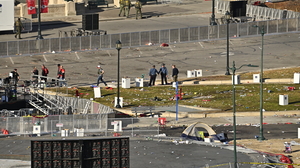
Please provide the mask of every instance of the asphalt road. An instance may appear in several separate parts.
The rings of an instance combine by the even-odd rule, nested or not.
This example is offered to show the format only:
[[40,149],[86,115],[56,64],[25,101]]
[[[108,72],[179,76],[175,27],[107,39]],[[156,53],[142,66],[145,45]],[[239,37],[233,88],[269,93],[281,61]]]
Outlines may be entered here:
[[[145,47],[124,48],[121,50],[120,63],[120,77],[128,77],[132,78],[141,77],[144,73],[146,80],[149,79],[148,74],[149,69],[154,65],[160,67],[161,63],[165,63],[167,68],[171,71],[171,65],[174,64],[179,68],[179,80],[187,77],[187,70],[202,69],[203,76],[218,75],[224,75],[226,71],[226,40],[220,40],[218,41],[210,41],[172,44],[168,47],[151,46]],[[100,50],[93,51],[70,53],[59,53],[43,55],[25,56],[21,56],[5,58],[0,58],[0,66],[1,68],[0,77],[7,77],[9,72],[17,68],[22,80],[29,80],[31,72],[34,66],[40,67],[41,64],[45,64],[49,69],[49,77],[56,77],[57,65],[59,63],[63,65],[66,70],[66,78],[70,85],[90,85],[96,83],[97,75],[97,65],[101,64],[105,71],[104,80],[108,81],[109,85],[116,82],[117,76],[117,50]],[[300,48],[298,47],[299,33],[283,34],[279,35],[265,36],[264,55],[264,70],[299,66],[299,57]],[[261,37],[253,37],[249,38],[238,38],[230,40],[230,66],[232,66],[232,61],[235,61],[236,67],[246,64],[260,65],[261,55]],[[244,67],[235,73],[250,72],[260,72],[260,67]]]

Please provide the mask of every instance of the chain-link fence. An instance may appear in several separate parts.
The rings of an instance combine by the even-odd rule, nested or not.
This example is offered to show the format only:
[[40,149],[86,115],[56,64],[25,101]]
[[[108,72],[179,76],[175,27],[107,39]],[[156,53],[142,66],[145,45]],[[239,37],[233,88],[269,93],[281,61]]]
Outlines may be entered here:
[[[226,29],[226,23],[221,25],[209,26],[193,27],[173,29],[160,30],[137,32],[89,36],[85,36],[61,38],[55,38],[36,40],[10,41],[6,42],[0,42],[0,56],[38,54],[40,53],[63,52],[105,49],[111,49],[115,48],[115,42],[118,40],[122,41],[123,47],[128,47],[152,45],[157,45],[163,43],[167,43],[171,44],[176,43],[180,43],[194,41],[199,41],[219,39],[225,38],[227,36]],[[230,37],[237,37],[258,35],[261,33],[252,25],[265,26],[265,34],[271,34],[293,32],[299,31],[300,23],[300,18],[293,18],[291,19],[271,20],[255,22],[233,23],[229,24],[230,32]]]
[[107,125],[107,121],[108,114],[88,114],[86,115],[59,115],[43,117],[2,117],[0,120],[0,129],[3,130],[3,129],[8,130],[11,135],[33,134],[34,130],[34,126],[40,126],[40,134],[47,134],[52,133],[50,134],[60,133],[61,130],[68,130],[73,133],[77,129],[83,129],[85,133],[96,132],[106,132],[108,124]]
[[147,136],[151,137],[153,136],[157,136],[160,134],[160,130],[163,129],[163,126],[160,126],[157,121],[158,121],[158,118],[108,118],[108,122],[107,129],[108,135],[119,136],[128,136],[132,137],[141,136]]

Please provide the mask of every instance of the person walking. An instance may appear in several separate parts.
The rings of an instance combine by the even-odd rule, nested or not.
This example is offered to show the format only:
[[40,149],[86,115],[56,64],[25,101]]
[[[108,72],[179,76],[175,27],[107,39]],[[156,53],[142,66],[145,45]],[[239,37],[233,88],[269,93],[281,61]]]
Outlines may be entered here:
[[67,85],[65,81],[65,70],[63,66],[61,64],[60,67],[59,72],[57,77],[59,80],[59,85],[60,87],[64,86],[68,86]]
[[165,64],[162,64],[162,66],[159,71],[158,73],[161,75],[161,84],[164,85],[164,81],[165,81],[165,85],[169,84],[167,82],[168,69],[167,71],[167,67],[166,69]]
[[98,74],[99,76],[97,82],[97,86],[99,86],[100,81],[104,83],[105,86],[107,86],[107,84],[103,79],[104,72],[105,72],[100,65],[97,66],[98,70]]
[[124,2],[124,6],[126,14],[126,18],[129,18],[129,16],[131,5],[131,1],[129,0],[125,0]]
[[150,85],[154,86],[155,84],[156,77],[158,73],[158,72],[155,67],[155,65],[153,65],[149,72],[150,80],[149,86],[152,86]]
[[137,21],[139,15],[139,19],[142,19],[142,15],[141,8],[142,10],[142,5],[140,1],[141,0],[137,0],[135,4],[136,14],[136,19]]
[[14,71],[11,71],[14,85],[17,85],[18,81],[19,81],[20,77],[17,71],[17,69],[14,69]]
[[20,19],[21,18],[18,18],[14,25],[16,30],[15,38],[17,38],[18,35],[19,39],[21,39],[21,31],[24,30],[24,27]]
[[120,17],[122,13],[123,10],[123,15],[125,18],[126,14],[125,16],[125,11],[124,2],[125,4],[124,0],[119,0],[120,10],[120,11],[118,16]]
[[45,67],[44,63],[41,67],[42,67],[42,76],[44,77],[41,77],[41,80],[44,80],[46,84],[47,80],[47,76],[49,72],[48,68],[46,67]]
[[173,82],[177,82],[178,81],[178,77],[179,71],[176,67],[175,65],[172,65],[173,70],[172,71]]

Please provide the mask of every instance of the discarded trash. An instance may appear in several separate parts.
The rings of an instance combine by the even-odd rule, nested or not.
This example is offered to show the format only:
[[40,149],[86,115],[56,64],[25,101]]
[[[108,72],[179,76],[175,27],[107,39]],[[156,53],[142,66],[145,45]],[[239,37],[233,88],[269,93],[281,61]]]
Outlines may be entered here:
[[285,148],[284,152],[287,153],[292,153],[291,144],[292,143],[285,142],[284,144]]
[[145,44],[150,46],[154,44],[150,42],[147,44]]
[[163,43],[159,46],[163,47],[167,47],[170,46],[166,43]]

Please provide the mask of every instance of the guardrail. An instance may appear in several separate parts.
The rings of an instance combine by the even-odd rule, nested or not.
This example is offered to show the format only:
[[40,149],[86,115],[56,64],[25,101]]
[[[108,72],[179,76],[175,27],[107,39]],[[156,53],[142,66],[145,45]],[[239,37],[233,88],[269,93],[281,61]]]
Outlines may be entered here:
[[[118,40],[122,41],[123,47],[145,46],[150,45],[159,45],[162,43],[167,43],[171,44],[176,43],[181,43],[195,41],[199,41],[223,39],[227,38],[226,27],[226,23],[221,25],[209,26],[193,27],[173,29],[158,30],[138,32],[101,35],[83,36],[60,38],[54,38],[35,40],[9,41],[5,42],[0,42],[0,56],[30,55],[39,54],[43,53],[44,54],[53,52],[70,52],[74,51],[106,49],[115,49],[115,42]],[[259,35],[260,33],[256,27],[255,29],[252,25],[265,26],[265,34],[273,34],[293,32],[298,32],[300,29],[300,18],[294,18],[290,19],[272,20],[254,22],[234,23],[229,24],[229,37],[242,37]]]

